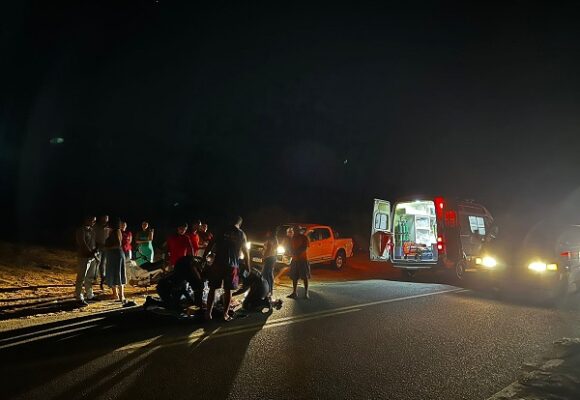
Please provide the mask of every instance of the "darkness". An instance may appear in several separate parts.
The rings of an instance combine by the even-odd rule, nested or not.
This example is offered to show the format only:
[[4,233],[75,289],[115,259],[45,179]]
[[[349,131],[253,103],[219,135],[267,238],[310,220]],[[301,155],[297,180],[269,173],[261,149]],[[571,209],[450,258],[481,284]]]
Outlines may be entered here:
[[[71,242],[69,233],[84,213],[107,213],[128,219],[133,227],[146,217],[156,226],[169,226],[179,219],[216,221],[224,215],[241,213],[249,230],[292,219],[334,224],[353,236],[367,234],[373,197],[392,199],[403,195],[429,193],[478,199],[503,221],[523,221],[543,217],[556,208],[572,220],[580,221],[579,114],[580,94],[579,11],[572,5],[519,1],[489,2],[359,2],[323,5],[281,3],[144,1],[11,2],[1,14],[0,156],[4,237],[39,242]],[[63,144],[50,144],[52,138],[64,138]]]

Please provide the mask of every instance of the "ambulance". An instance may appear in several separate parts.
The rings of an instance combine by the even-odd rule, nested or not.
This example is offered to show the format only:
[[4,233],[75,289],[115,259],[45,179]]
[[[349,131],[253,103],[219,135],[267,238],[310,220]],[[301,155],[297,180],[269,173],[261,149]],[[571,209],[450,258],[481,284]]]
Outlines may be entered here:
[[391,263],[395,268],[400,269],[404,278],[412,278],[419,270],[446,271],[453,279],[462,280],[466,272],[473,271],[482,268],[494,268],[481,263],[483,245],[497,236],[497,228],[493,222],[493,217],[486,207],[471,200],[459,200],[440,197],[428,197],[423,196],[392,202],[379,199],[374,200],[370,246],[370,261]]

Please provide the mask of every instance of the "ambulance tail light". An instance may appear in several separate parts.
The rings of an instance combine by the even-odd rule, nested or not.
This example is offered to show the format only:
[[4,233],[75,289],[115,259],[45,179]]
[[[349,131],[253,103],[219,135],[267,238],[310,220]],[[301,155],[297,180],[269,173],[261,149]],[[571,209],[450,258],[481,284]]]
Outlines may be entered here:
[[442,236],[438,236],[437,239],[437,249],[439,253],[445,252],[445,242],[443,237]]
[[445,203],[443,198],[441,197],[435,197],[434,201],[436,214],[438,218],[442,218],[443,216],[443,212],[445,207]]

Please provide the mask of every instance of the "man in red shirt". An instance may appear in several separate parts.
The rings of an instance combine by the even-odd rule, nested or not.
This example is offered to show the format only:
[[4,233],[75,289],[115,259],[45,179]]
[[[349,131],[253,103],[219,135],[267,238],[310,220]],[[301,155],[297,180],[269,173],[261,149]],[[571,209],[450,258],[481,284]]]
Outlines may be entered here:
[[199,250],[201,246],[199,232],[201,228],[201,221],[198,220],[193,222],[189,234],[193,249],[194,252],[193,255],[198,255],[199,257]]
[[293,227],[289,227],[287,230],[287,244],[289,252],[292,257],[289,275],[293,283],[293,292],[286,297],[291,298],[297,298],[297,288],[299,279],[303,280],[305,291],[304,299],[309,299],[308,288],[308,281],[310,278],[310,266],[307,259],[307,252],[309,245],[308,239],[299,228],[297,235]]
[[194,254],[194,250],[192,242],[190,236],[186,234],[188,227],[188,223],[183,223],[178,225],[176,234],[171,235],[167,240],[167,252],[169,256],[169,263],[172,267],[176,264],[179,259],[185,256]]

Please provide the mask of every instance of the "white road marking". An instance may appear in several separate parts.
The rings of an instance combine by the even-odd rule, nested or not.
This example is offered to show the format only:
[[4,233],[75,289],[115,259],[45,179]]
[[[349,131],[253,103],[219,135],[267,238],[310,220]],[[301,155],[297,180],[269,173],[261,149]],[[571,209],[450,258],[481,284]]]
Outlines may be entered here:
[[[298,315],[269,320],[264,323],[260,323],[236,326],[229,328],[219,329],[209,333],[197,331],[186,337],[179,338],[162,342],[157,342],[153,345],[164,347],[194,343],[259,330],[274,328],[302,322],[334,316],[360,311],[364,308],[379,305],[432,296],[450,293],[456,293],[468,291],[465,289],[452,289],[415,295],[390,299],[380,300],[366,303],[358,304]],[[149,346],[158,338],[156,338],[127,345],[115,350],[115,352],[132,351]]]

